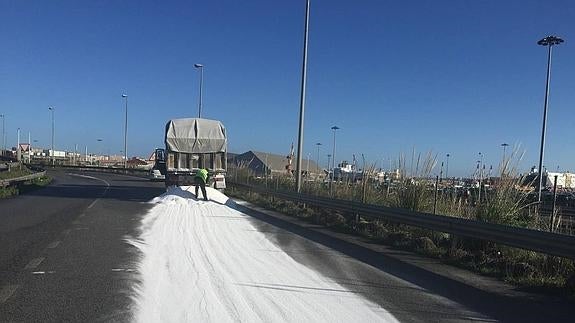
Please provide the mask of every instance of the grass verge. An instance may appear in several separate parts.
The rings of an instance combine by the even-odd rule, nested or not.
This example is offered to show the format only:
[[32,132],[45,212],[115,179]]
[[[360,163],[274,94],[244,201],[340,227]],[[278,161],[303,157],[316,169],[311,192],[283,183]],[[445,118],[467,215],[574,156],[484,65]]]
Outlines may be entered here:
[[303,205],[237,189],[228,189],[226,194],[251,202],[262,207],[295,217],[317,224],[321,224],[334,231],[357,235],[367,238],[373,242],[392,246],[442,260],[445,263],[469,270],[484,275],[497,278],[525,289],[556,295],[566,296],[575,299],[575,265],[572,260],[544,255],[540,253],[499,245],[481,240],[457,237],[452,235],[379,220],[374,221],[359,217],[359,221],[355,221],[357,216],[313,207],[304,207]]
[[17,185],[7,186],[9,187],[0,188],[0,198],[6,198],[28,193],[36,190],[46,186],[50,183],[52,179],[48,176],[44,176],[39,178],[24,182]]

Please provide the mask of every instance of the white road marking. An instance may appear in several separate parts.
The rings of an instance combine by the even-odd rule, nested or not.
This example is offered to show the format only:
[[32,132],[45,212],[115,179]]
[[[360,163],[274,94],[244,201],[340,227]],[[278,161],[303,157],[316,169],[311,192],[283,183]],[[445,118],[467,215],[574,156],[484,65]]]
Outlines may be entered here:
[[19,285],[7,285],[0,289],[0,304],[5,303],[16,291],[19,287]]
[[94,200],[90,205],[89,205],[87,209],[91,209],[96,203],[97,201],[98,203],[99,199]]
[[462,317],[465,319],[473,321],[486,322],[499,322],[496,320],[486,318],[476,317]]
[[40,257],[38,258],[33,259],[23,268],[26,270],[34,269],[35,268],[42,263],[45,259],[45,257]]
[[56,248],[61,242],[62,241],[55,241],[51,243],[50,243],[47,248],[52,249]]
[[115,272],[134,272],[135,270],[136,269],[124,268],[113,268],[112,271]]
[[31,273],[34,275],[40,275],[49,274],[53,274],[56,272],[54,271],[36,271]]
[[107,181],[96,177],[78,174],[70,173],[67,174],[67,175],[80,177],[90,179],[97,180],[105,183],[106,185],[105,191],[104,191],[100,197],[95,200],[89,205],[87,209],[90,209],[106,194],[110,187],[110,185]]

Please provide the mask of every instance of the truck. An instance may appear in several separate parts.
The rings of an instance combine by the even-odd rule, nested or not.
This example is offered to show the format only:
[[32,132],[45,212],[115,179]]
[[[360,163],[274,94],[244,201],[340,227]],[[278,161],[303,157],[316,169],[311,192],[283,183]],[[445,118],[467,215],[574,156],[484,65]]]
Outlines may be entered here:
[[165,186],[182,186],[193,185],[196,172],[201,168],[207,169],[210,175],[211,182],[209,184],[220,191],[226,188],[225,178],[227,167],[227,142],[226,129],[220,121],[200,118],[184,118],[169,120],[165,128],[165,150],[156,149],[156,162],[157,168],[165,172]]

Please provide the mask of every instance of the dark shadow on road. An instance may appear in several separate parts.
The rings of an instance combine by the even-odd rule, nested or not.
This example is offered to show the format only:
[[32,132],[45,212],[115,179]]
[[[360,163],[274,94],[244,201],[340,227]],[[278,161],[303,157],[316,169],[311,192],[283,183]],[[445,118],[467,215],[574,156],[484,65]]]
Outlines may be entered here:
[[[500,293],[486,291],[450,278],[429,271],[422,268],[387,255],[335,237],[294,224],[272,216],[239,205],[232,201],[226,205],[267,224],[294,234],[329,248],[374,267],[381,271],[418,286],[432,294],[439,295],[463,305],[470,309],[500,321],[509,322],[556,322],[571,321],[575,315],[575,305],[567,300],[553,297],[538,296],[529,297],[504,295]],[[290,235],[280,234],[274,238],[286,247],[290,245]],[[340,283],[351,287],[355,284],[370,284],[374,282],[344,280]],[[311,262],[305,265],[310,265],[320,272],[325,270],[325,265]],[[367,294],[363,295],[372,301],[381,305],[381,299],[373,295]],[[393,313],[393,309],[387,308]],[[318,254],[318,258],[323,257]]]
[[74,184],[62,184],[58,185],[51,185],[42,189],[28,193],[27,195],[34,196],[68,198],[75,198],[92,199],[96,198],[113,199],[124,201],[146,202],[159,195],[163,194],[165,190],[163,186],[156,187],[152,186],[120,186],[112,185],[108,187],[105,185],[96,184],[92,185]]

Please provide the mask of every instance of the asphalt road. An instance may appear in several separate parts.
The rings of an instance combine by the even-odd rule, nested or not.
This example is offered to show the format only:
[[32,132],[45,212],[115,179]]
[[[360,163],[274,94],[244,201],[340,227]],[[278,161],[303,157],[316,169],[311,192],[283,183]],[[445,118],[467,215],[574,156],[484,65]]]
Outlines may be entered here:
[[[128,176],[97,173],[80,173],[76,171],[50,171],[55,180],[49,187],[15,198],[0,201],[0,322],[123,322],[131,320],[132,288],[137,279],[133,270],[138,259],[135,249],[125,242],[126,237],[137,237],[141,218],[152,205],[145,202],[164,192],[163,184]],[[238,205],[237,209],[250,216],[255,227],[292,258],[387,310],[401,322],[459,322],[463,321],[544,322],[571,322],[575,312],[574,302],[559,298],[529,293],[500,282],[447,266],[433,260],[383,246],[374,245],[359,238],[331,232],[322,227],[298,221],[292,218]]]
[[295,218],[262,209],[238,200],[237,209],[253,218],[258,230],[267,234],[268,238],[295,260],[314,269],[348,289],[383,307],[402,322],[573,322],[575,315],[575,301],[557,296],[543,295],[525,291],[492,278],[477,275],[468,271],[443,264],[439,261],[370,242],[362,238],[333,232],[321,226],[308,223]]
[[141,217],[151,206],[145,202],[165,191],[162,183],[153,183],[143,179],[127,176],[98,173],[84,173],[73,171],[48,171],[54,179],[50,186],[15,198],[0,200],[0,322],[78,322],[101,321],[125,321],[129,319],[131,270],[137,258],[123,238],[135,235]]

